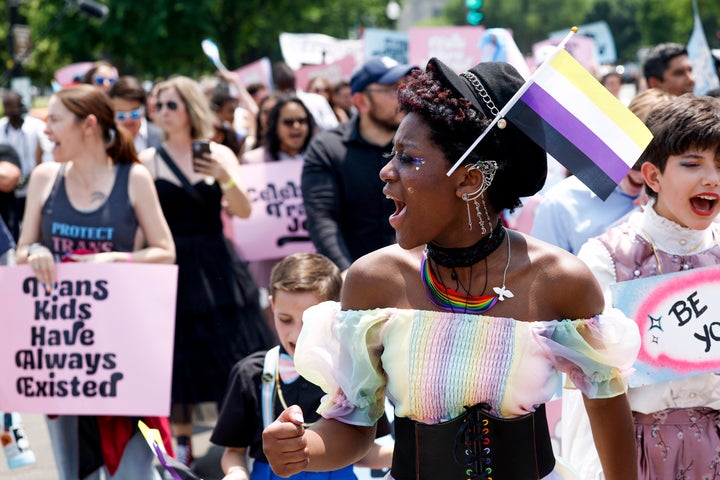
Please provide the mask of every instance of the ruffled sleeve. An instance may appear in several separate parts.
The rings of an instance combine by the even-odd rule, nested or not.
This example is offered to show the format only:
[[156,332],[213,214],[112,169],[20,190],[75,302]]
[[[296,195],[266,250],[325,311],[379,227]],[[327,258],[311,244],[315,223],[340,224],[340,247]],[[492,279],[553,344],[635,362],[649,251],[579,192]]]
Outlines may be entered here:
[[384,392],[386,381],[381,366],[381,331],[391,312],[391,308],[363,311],[341,311],[339,302],[324,302],[307,310],[303,316],[303,326],[297,344],[294,358],[297,371],[306,379],[322,388],[325,393],[318,411],[324,418],[334,418],[345,423],[369,426],[374,424],[384,413]]
[[586,320],[566,320],[558,322],[547,322],[535,332],[540,336],[539,341],[547,349],[556,369],[567,374],[569,380],[589,398],[610,398],[624,393],[627,389],[626,379],[633,371],[632,366],[637,356],[640,345],[640,337],[637,324],[617,309],[609,308],[601,315]]

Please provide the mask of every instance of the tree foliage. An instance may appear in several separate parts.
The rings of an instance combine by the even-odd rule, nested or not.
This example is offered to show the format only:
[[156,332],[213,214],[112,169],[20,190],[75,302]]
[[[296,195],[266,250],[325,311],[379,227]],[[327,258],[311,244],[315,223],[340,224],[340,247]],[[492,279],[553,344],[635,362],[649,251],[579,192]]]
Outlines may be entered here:
[[[281,32],[323,33],[340,38],[347,38],[363,27],[390,27],[390,22],[385,16],[386,0],[358,0],[350,3],[332,0],[197,0],[182,2],[171,0],[96,0],[109,6],[110,14],[104,22],[85,17],[74,9],[65,11],[66,0],[23,0],[19,8],[33,32],[34,52],[24,65],[25,73],[38,80],[48,82],[55,70],[69,63],[105,59],[118,66],[121,72],[145,78],[163,77],[173,74],[199,75],[213,71],[213,67],[200,48],[201,39],[211,38],[219,45],[224,62],[232,69],[265,56],[281,60],[278,38]],[[7,0],[0,0],[0,9],[8,11]],[[3,60],[9,60],[9,52],[4,51]],[[8,29],[8,25],[0,25],[0,32]]]
[[[532,44],[547,37],[548,32],[602,20],[607,21],[613,34],[620,62],[636,61],[638,49],[664,42],[676,42],[684,44],[688,42],[693,26],[692,0],[600,0],[486,0],[483,7],[485,27],[503,27],[512,29],[518,45],[523,52],[530,52]],[[715,0],[698,0],[702,23],[711,48],[719,48],[720,44],[717,34],[720,30],[720,3]],[[444,11],[445,21],[450,24],[461,25],[466,24],[465,15],[467,11],[464,0],[451,0]]]
[[[21,14],[31,28],[34,45],[32,55],[24,65],[24,70],[36,83],[47,84],[56,70],[69,63],[105,59],[117,65],[122,72],[148,79],[176,74],[195,76],[213,71],[213,66],[199,49],[202,38],[212,38],[219,45],[224,62],[232,69],[266,56],[274,60],[281,59],[278,37],[281,32],[306,33],[322,33],[339,38],[356,38],[364,27],[390,28],[391,22],[385,16],[386,0],[199,0],[187,1],[165,0],[95,0],[109,6],[110,14],[104,22],[86,17],[73,9],[65,10],[74,0],[19,0]],[[529,52],[532,44],[547,37],[548,32],[600,20],[607,21],[614,35],[620,60],[635,61],[638,48],[666,41],[687,42],[693,25],[691,0],[484,0],[484,27],[510,27],[522,52]],[[720,30],[720,3],[715,0],[698,0],[704,26],[711,48],[720,46],[716,33]],[[444,25],[464,25],[467,11],[464,0],[448,0],[442,17],[424,20],[423,24]],[[9,24],[1,22],[0,33],[8,36]],[[11,58],[7,48],[0,55],[5,64]],[[8,12],[8,0],[0,0],[0,10]]]

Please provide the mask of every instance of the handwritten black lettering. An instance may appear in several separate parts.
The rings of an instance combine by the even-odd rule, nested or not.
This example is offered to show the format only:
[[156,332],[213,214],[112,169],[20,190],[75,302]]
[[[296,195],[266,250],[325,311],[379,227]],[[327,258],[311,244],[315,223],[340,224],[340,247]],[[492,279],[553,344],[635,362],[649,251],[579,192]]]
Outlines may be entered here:
[[715,341],[720,341],[720,335],[716,332],[715,328],[720,329],[720,322],[713,322],[709,325],[703,325],[703,330],[704,334],[694,333],[695,338],[701,341],[705,342],[705,353],[709,352],[711,347],[711,339]]
[[698,318],[709,308],[705,305],[699,308],[700,300],[696,298],[698,293],[696,290],[684,300],[679,300],[674,303],[668,312],[668,314],[674,315],[680,327],[685,326],[693,317]]

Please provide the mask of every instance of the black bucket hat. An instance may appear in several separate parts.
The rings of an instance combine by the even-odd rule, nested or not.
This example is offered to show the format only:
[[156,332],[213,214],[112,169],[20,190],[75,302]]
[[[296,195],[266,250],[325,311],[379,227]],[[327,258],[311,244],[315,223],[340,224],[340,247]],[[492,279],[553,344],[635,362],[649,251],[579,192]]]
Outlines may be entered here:
[[[491,160],[495,160],[504,165],[498,172],[497,176],[511,176],[510,182],[517,190],[518,195],[522,197],[534,195],[543,187],[547,174],[547,154],[541,147],[510,122],[504,119],[494,127],[475,149]],[[524,79],[511,64],[503,62],[483,62],[458,75],[455,71],[436,58],[431,58],[427,66],[433,65],[441,82],[456,93],[469,101],[475,109],[484,114],[489,120],[493,120],[500,111],[524,83]],[[499,127],[504,124],[504,128]]]

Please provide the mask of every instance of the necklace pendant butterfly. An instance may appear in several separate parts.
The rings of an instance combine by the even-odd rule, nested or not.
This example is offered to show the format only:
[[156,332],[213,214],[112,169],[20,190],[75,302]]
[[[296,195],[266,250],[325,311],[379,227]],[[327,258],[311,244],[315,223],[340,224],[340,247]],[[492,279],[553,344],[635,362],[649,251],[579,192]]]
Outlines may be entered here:
[[497,294],[499,302],[500,301],[504,301],[505,298],[513,298],[514,294],[508,289],[503,285],[502,287],[493,287],[493,291]]

